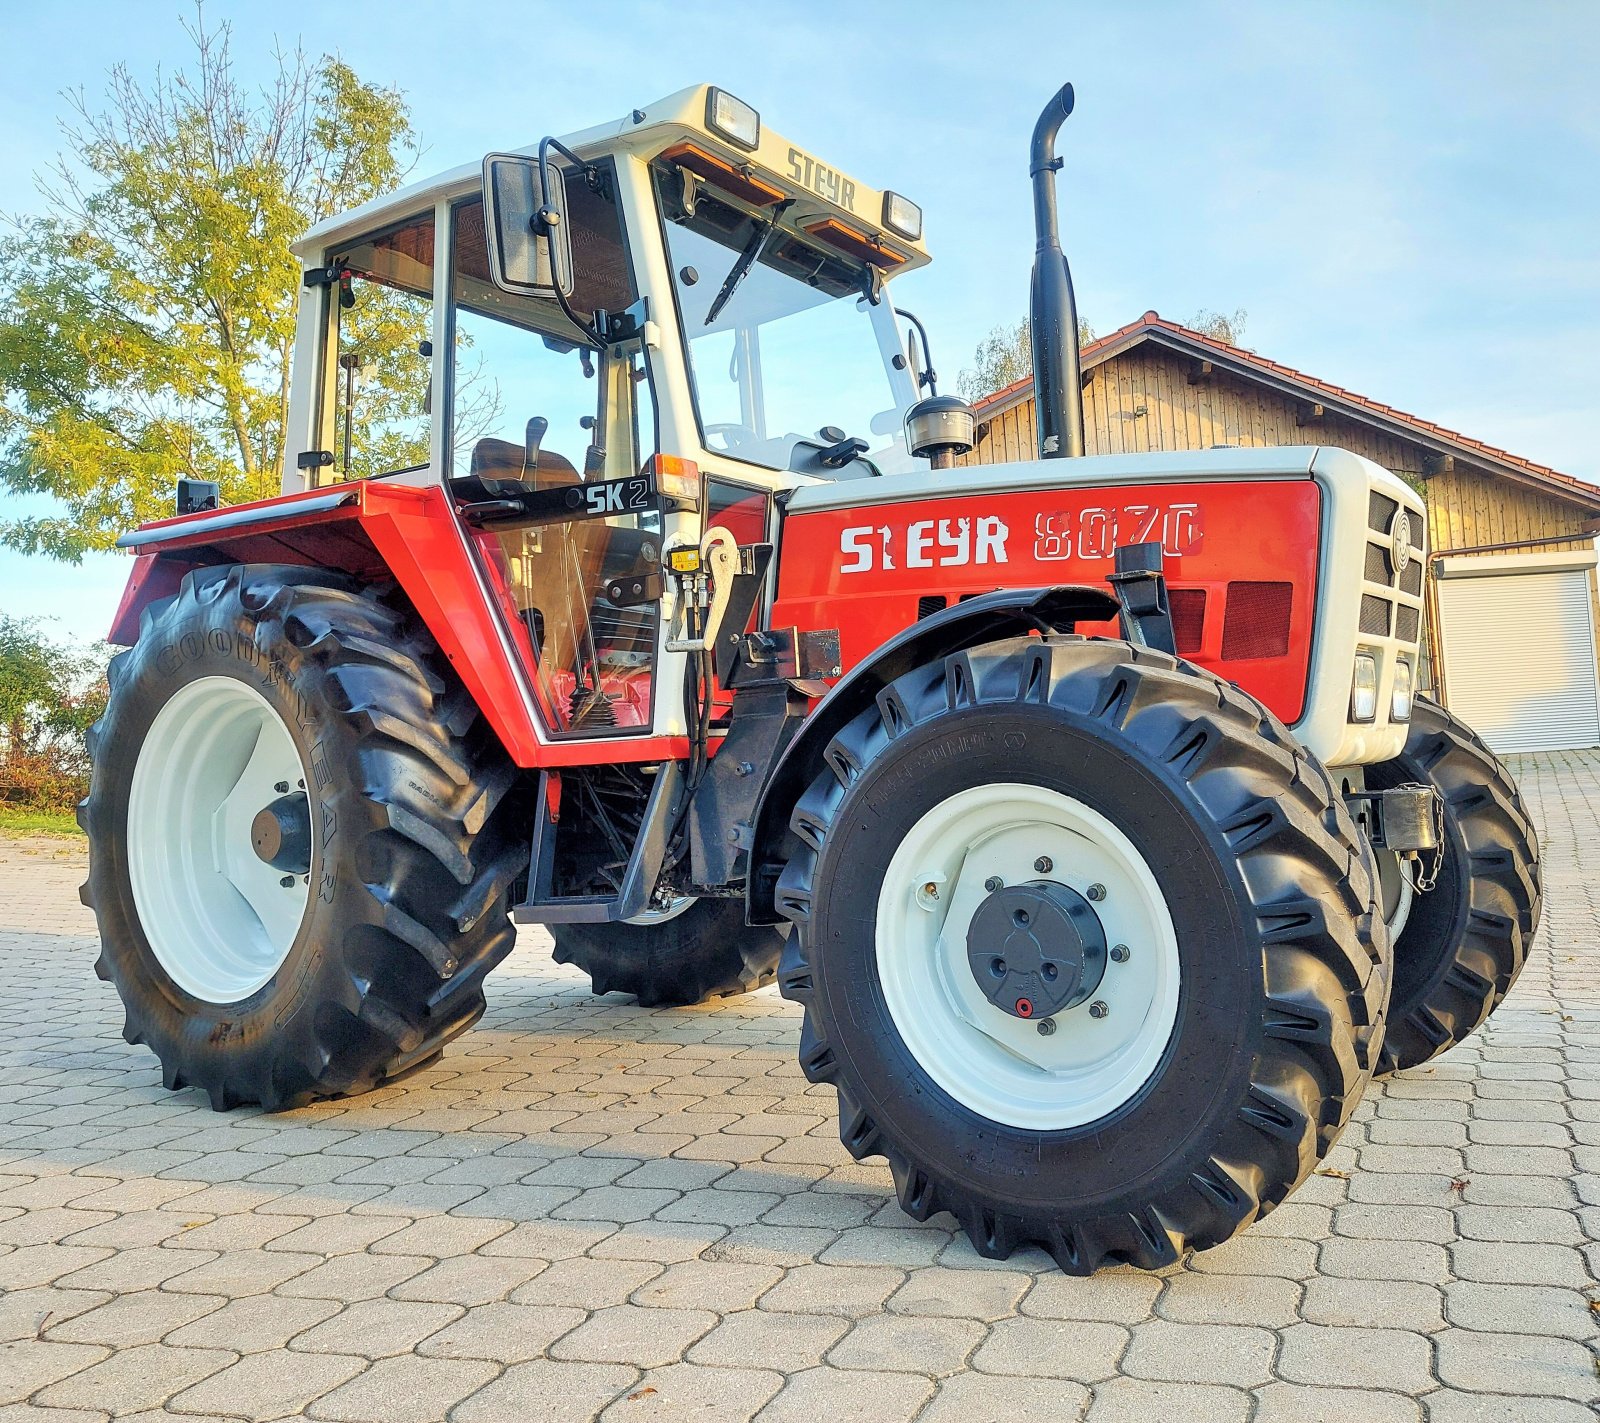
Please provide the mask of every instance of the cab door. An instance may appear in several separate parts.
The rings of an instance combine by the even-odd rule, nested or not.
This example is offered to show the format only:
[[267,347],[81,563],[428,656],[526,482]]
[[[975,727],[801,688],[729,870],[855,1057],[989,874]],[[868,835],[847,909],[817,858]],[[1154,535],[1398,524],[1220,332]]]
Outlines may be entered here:
[[[490,281],[481,198],[473,197],[452,208],[448,435],[449,489],[461,507],[637,477],[655,450],[655,415],[643,345],[638,338],[597,347],[550,302],[509,294]],[[612,602],[607,586],[660,573],[662,522],[658,508],[618,508],[586,497],[570,518],[494,521],[473,529],[473,540],[530,672],[543,729],[553,738],[630,736],[648,733],[654,722],[660,602]],[[567,201],[575,255],[572,306],[581,314],[627,311],[637,301],[608,167],[601,165],[599,187],[572,182]]]

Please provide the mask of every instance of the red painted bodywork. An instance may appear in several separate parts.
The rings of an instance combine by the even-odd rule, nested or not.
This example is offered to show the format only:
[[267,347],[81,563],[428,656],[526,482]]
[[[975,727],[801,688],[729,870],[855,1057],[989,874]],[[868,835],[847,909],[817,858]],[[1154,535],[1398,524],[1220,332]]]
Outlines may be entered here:
[[[1206,590],[1204,621],[1185,655],[1250,691],[1289,724],[1304,710],[1313,626],[1320,515],[1319,489],[1310,479],[1038,490],[944,497],[827,511],[791,513],[785,521],[773,625],[839,629],[845,671],[916,619],[923,598],[957,599],[1002,588],[1103,582],[1112,569],[1112,551],[1118,544],[1162,540],[1169,587]],[[1224,659],[1221,651],[1228,584],[1237,581],[1286,582],[1293,588],[1286,648],[1281,656]],[[1084,634],[1117,636],[1115,623],[1079,625]],[[866,560],[871,566],[852,573],[843,569]],[[968,522],[964,548],[960,520]],[[990,535],[979,549],[979,530]]]

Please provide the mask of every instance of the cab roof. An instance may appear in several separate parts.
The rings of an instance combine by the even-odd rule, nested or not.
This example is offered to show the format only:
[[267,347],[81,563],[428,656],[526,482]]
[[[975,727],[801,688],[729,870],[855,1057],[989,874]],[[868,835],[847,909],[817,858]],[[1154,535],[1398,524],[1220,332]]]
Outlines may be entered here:
[[[738,149],[710,130],[706,122],[709,85],[687,87],[621,118],[561,137],[562,142],[586,159],[627,152],[647,159],[686,138],[735,165],[751,165],[762,179],[774,183],[795,200],[789,215],[802,225],[811,220],[839,217],[900,251],[907,259],[884,274],[888,278],[926,264],[931,259],[922,240],[913,242],[883,229],[884,193],[835,170],[761,123],[758,147],[751,153]],[[326,248],[363,235],[439,201],[468,196],[482,187],[482,160],[439,173],[316,224],[291,249],[307,266],[319,263]],[[537,141],[512,152],[532,156],[538,152]]]

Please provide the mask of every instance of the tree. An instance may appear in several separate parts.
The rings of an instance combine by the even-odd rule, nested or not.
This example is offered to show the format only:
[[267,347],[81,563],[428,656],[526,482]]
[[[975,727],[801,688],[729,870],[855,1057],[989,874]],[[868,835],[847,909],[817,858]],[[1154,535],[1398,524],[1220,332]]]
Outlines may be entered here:
[[0,801],[26,804],[39,809],[67,809],[85,794],[88,768],[86,732],[103,711],[108,693],[105,677],[106,648],[86,650],[51,641],[34,619],[20,619],[0,613]]
[[[1014,326],[997,326],[979,343],[974,356],[974,365],[961,371],[957,384],[962,397],[972,402],[1032,374],[1031,321],[1026,317]],[[1078,328],[1080,347],[1094,340],[1094,332],[1087,322],[1080,318]]]
[[220,481],[225,501],[235,502],[277,493],[280,486],[299,272],[288,245],[315,221],[396,187],[417,154],[407,106],[399,91],[365,83],[337,56],[311,61],[301,50],[276,55],[276,75],[257,93],[233,72],[227,24],[209,30],[199,9],[184,30],[193,47],[190,70],[141,84],[124,65],[112,71],[104,110],[92,111],[81,91],[67,96],[72,117],[61,125],[66,151],[38,182],[50,214],[12,220],[0,253],[0,485],[13,494],[49,494],[65,506],[61,514],[0,521],[0,539],[14,548],[75,560],[86,550],[108,547],[127,526],[169,512],[172,482],[179,474]]
[[1191,330],[1237,347],[1242,345],[1242,339],[1247,319],[1247,312],[1241,308],[1235,310],[1231,316],[1201,308],[1188,325]]

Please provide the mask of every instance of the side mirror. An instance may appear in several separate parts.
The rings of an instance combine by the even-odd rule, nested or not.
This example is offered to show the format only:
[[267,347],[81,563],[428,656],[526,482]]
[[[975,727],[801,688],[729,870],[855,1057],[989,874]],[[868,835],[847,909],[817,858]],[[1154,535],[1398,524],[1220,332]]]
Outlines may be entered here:
[[566,216],[564,181],[561,168],[526,155],[492,154],[485,157],[483,191],[485,232],[490,278],[497,287],[509,293],[556,300],[570,296],[573,288],[571,241]]

